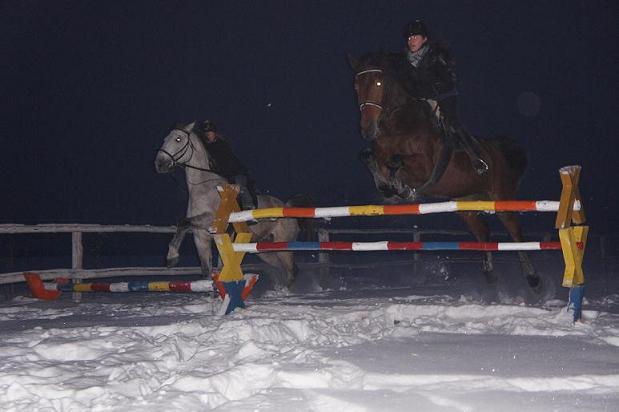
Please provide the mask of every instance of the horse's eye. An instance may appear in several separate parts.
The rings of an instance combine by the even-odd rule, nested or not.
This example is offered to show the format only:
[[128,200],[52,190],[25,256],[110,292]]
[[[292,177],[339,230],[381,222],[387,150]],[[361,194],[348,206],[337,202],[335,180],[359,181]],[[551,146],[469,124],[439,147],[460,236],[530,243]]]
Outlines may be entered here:
[[181,142],[182,138],[181,140],[181,137],[176,137],[175,141],[176,139],[176,142]]
[[376,84],[376,86],[380,87],[382,84],[382,82],[381,81],[377,81]]

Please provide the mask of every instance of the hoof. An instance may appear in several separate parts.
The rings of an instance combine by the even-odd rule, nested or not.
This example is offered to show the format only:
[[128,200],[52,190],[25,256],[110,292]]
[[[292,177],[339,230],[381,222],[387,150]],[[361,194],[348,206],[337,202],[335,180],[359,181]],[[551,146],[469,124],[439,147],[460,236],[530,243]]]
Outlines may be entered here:
[[166,260],[166,267],[171,268],[177,266],[177,265],[179,261],[179,257],[177,256],[178,257],[168,258]]
[[539,293],[543,288],[543,283],[541,278],[537,275],[527,275],[526,278],[527,282],[529,286],[534,292]]
[[373,158],[373,154],[371,149],[367,148],[366,148],[359,153],[359,160],[363,163],[367,165]]
[[381,195],[386,198],[390,198],[395,196],[397,195],[397,191],[392,187],[387,185],[381,185],[377,187],[377,188]]
[[491,285],[495,285],[498,281],[498,277],[491,271],[483,271],[484,276],[487,283],[487,284]]
[[294,276],[286,276],[283,280],[282,282],[277,282],[280,289],[290,289],[290,288],[294,282],[295,278]]
[[478,175],[484,175],[489,169],[488,165],[484,160],[480,159],[476,159],[473,164],[473,166],[475,170]]

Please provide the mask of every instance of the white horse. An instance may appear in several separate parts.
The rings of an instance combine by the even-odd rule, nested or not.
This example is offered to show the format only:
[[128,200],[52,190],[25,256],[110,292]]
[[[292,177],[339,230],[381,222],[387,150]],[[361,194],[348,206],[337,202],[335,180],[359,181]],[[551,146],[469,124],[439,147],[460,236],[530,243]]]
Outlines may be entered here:
[[[194,122],[174,127],[166,137],[155,158],[155,168],[158,173],[168,173],[178,166],[184,168],[188,193],[188,201],[186,217],[179,222],[176,233],[170,242],[167,255],[167,264],[170,268],[178,263],[180,245],[188,229],[192,229],[195,243],[201,263],[202,274],[206,277],[210,277],[212,272],[212,258],[211,247],[212,235],[208,230],[212,223],[220,203],[220,198],[217,187],[229,183],[226,179],[210,171],[208,154],[200,137],[194,131]],[[266,241],[287,242],[296,240],[299,230],[296,219],[285,218],[272,221],[262,221],[249,227],[253,235],[252,241]],[[261,253],[257,255],[265,262],[279,270],[277,275],[273,274],[272,278],[275,288],[288,287],[293,281],[297,271],[292,252],[276,252],[274,253]],[[275,197],[267,195],[257,195],[258,208],[284,207],[284,203]]]

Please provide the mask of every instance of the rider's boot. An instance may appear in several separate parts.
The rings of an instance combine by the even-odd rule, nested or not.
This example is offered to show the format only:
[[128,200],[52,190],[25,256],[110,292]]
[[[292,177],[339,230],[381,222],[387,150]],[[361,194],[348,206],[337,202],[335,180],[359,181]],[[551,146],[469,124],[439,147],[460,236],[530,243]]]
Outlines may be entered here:
[[242,210],[252,210],[256,209],[256,205],[255,204],[252,196],[248,189],[245,187],[241,187],[239,195],[240,205]]
[[452,95],[439,101],[439,106],[442,113],[444,124],[449,132],[446,137],[451,138],[456,142],[460,142],[470,159],[473,167],[477,174],[482,175],[488,171],[488,165],[481,157],[481,151],[477,142],[468,133],[461,124],[458,118],[457,107],[457,95]]
[[235,184],[239,186],[239,198],[240,206],[242,210],[251,210],[256,209],[256,205],[252,191],[250,190],[250,186],[252,183],[249,178],[245,175],[235,175],[232,180]]
[[481,156],[481,152],[480,148],[478,144],[467,132],[463,130],[458,130],[457,135],[462,145],[462,146],[469,157],[473,168],[478,175],[483,175],[488,171],[489,167],[487,163],[483,160]]

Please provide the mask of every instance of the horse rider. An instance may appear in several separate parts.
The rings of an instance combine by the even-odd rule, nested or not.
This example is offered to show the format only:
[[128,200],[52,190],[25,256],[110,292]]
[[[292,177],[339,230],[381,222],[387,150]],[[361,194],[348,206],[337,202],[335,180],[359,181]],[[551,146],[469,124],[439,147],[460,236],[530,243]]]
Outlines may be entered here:
[[227,179],[231,183],[238,185],[240,189],[239,197],[242,210],[250,210],[256,208],[256,197],[254,189],[253,180],[249,177],[247,169],[233,152],[228,142],[218,133],[216,124],[210,120],[204,120],[199,128],[199,131],[209,156],[210,167],[213,172]]
[[405,71],[412,88],[411,94],[417,97],[435,100],[442,115],[446,134],[460,142],[470,159],[474,169],[480,176],[488,171],[488,164],[482,159],[479,144],[465,129],[459,119],[457,101],[458,93],[456,87],[456,76],[454,70],[454,64],[446,47],[437,42],[431,41],[428,29],[420,19],[406,25],[404,35],[407,41],[407,47],[405,51],[405,55],[407,62]]

